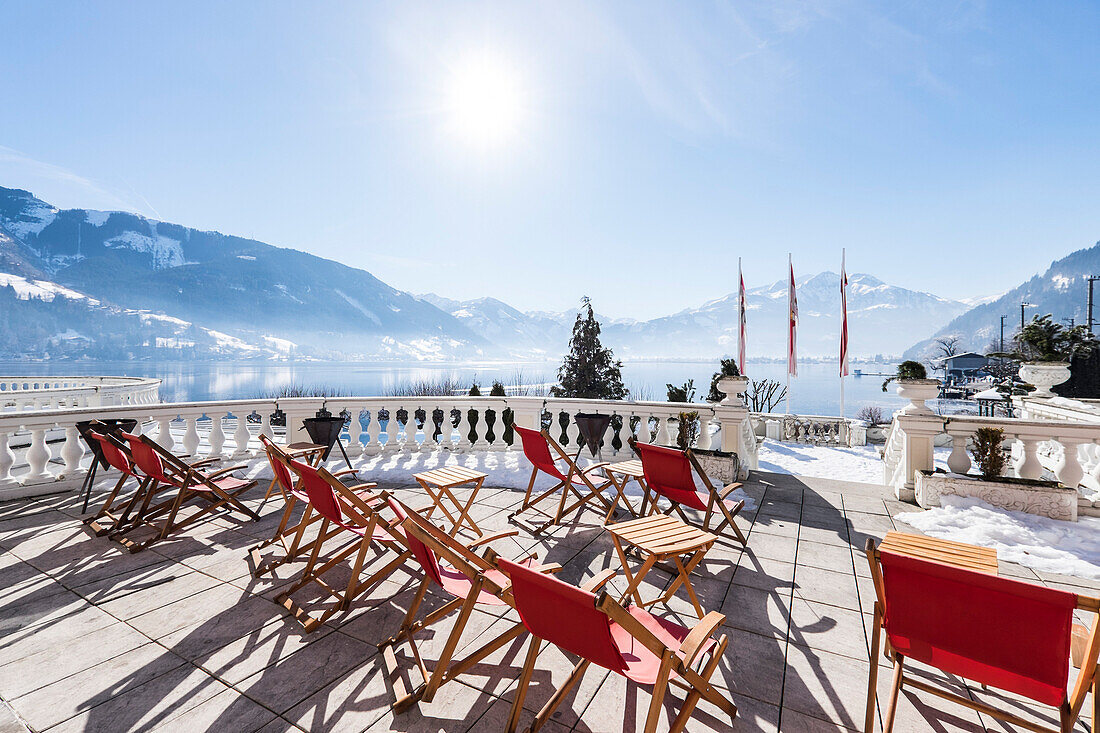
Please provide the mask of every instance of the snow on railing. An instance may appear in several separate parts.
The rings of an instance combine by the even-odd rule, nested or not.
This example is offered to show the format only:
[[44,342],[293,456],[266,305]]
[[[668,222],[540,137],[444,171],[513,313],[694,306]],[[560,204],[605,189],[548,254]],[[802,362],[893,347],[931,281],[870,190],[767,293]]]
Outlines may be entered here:
[[520,450],[520,446],[510,426],[545,427],[567,448],[578,449],[580,434],[571,416],[583,411],[613,415],[603,446],[605,457],[624,459],[630,454],[629,439],[673,445],[681,413],[698,413],[698,437],[694,446],[738,452],[744,465],[754,470],[757,465],[756,442],[747,410],[738,405],[553,399],[537,397],[341,397],[328,399],[305,398],[129,405],[0,413],[0,499],[59,489],[58,482],[68,483],[83,475],[89,455],[76,430],[76,422],[98,418],[136,418],[139,432],[148,434],[169,449],[193,455],[237,458],[255,456],[261,449],[257,436],[262,433],[283,443],[309,440],[302,422],[322,409],[346,418],[342,440],[350,457],[403,452]]
[[13,411],[42,410],[120,405],[154,404],[159,401],[158,393],[161,380],[148,378],[108,376],[95,377],[1,376],[0,381],[0,413]]

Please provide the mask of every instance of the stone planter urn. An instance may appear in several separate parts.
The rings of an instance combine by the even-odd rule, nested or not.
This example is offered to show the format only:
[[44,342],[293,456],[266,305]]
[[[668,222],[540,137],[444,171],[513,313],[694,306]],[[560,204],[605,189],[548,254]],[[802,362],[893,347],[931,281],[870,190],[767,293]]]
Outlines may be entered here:
[[896,381],[896,390],[898,395],[910,401],[910,405],[903,408],[902,413],[908,415],[930,415],[934,413],[925,404],[926,400],[938,397],[941,383],[935,379],[904,379]]
[[718,382],[718,389],[726,395],[721,404],[739,407],[743,404],[740,395],[746,391],[749,380],[746,376],[728,376],[721,378]]
[[1051,398],[1057,396],[1051,392],[1051,387],[1067,381],[1070,377],[1069,362],[1035,362],[1023,364],[1020,369],[1020,376],[1022,380],[1036,387],[1036,391],[1030,397]]
[[951,495],[977,498],[1002,509],[1018,511],[1059,520],[1077,521],[1078,491],[1064,486],[1057,482],[1009,477],[987,478],[982,476],[944,472],[916,471],[915,480],[916,502],[923,508],[940,507],[942,496]]
[[709,449],[692,449],[692,452],[698,461],[700,466],[716,488],[720,488],[736,481],[744,481],[748,475],[748,467],[743,464],[736,453]]

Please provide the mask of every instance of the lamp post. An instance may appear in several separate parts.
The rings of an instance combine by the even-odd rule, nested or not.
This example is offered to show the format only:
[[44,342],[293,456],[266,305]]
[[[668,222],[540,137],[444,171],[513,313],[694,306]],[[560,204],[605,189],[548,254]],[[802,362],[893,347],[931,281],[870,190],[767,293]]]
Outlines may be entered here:
[[1034,307],[1034,305],[1027,302],[1022,302],[1020,305],[1020,329],[1023,330],[1025,326],[1025,307]]
[[1004,335],[1005,319],[1009,316],[1005,315],[1000,315],[1000,329],[999,350],[1000,354],[1004,352]]
[[1095,281],[1100,280],[1100,276],[1092,275],[1087,277],[1088,286],[1087,309],[1087,327],[1090,334],[1092,334],[1094,321],[1093,316],[1093,306],[1094,300],[1093,296],[1094,292],[1094,285]]

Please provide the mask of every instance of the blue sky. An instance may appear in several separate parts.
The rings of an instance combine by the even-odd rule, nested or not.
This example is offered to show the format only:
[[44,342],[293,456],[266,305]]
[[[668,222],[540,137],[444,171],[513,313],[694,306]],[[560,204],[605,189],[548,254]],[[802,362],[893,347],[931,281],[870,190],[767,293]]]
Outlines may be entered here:
[[849,269],[950,297],[984,296],[1013,286],[1063,255],[1100,238],[1100,3],[839,2],[695,3],[55,3],[9,2],[0,5],[0,98],[0,185],[24,187],[61,206],[121,209],[298,248],[369,270],[397,288],[463,298],[493,295],[524,309],[570,309],[586,293],[612,317],[652,317],[732,292],[741,255],[750,286],[781,279],[791,250],[799,275],[838,267],[842,245],[848,248]]

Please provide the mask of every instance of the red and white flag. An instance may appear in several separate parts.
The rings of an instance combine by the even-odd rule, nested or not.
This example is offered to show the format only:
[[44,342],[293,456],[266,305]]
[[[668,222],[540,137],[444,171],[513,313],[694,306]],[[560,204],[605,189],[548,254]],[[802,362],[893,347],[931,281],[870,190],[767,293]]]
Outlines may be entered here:
[[845,255],[842,249],[842,264],[840,276],[840,293],[841,299],[842,319],[840,339],[840,352],[839,375],[843,378],[849,374],[848,341],[848,317],[846,297],[848,282],[846,274],[845,261]]
[[790,275],[788,295],[789,309],[788,352],[788,375],[797,377],[797,353],[796,344],[798,313],[795,279],[792,262],[789,255]]
[[741,375],[745,375],[746,333],[746,292],[745,285],[741,268],[741,262],[739,257],[739,340],[738,363],[738,370]]

